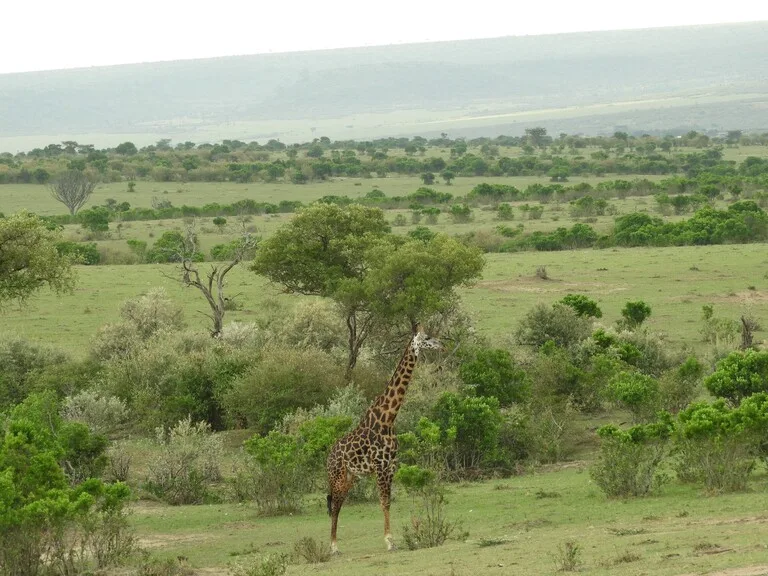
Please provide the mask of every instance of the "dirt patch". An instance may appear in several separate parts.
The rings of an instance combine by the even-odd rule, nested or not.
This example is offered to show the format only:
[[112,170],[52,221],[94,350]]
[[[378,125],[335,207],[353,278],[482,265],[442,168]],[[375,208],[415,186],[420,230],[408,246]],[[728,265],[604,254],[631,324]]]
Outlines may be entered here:
[[172,534],[155,534],[157,535],[145,536],[138,539],[138,543],[140,547],[150,549],[162,548],[174,545],[208,541],[210,537],[204,534],[188,534],[184,535]]
[[478,282],[475,286],[496,292],[523,292],[532,293],[587,292],[593,294],[607,294],[629,290],[629,285],[618,285],[595,282],[567,282],[554,279],[543,280],[529,277],[521,277],[516,279],[488,280]]
[[752,303],[768,303],[768,292],[756,290],[747,290],[743,291],[710,297],[709,300],[721,303],[737,303],[741,304]]
[[[758,565],[746,567],[734,568],[718,571],[704,573],[704,576],[764,576],[768,575],[768,565]],[[702,573],[691,573],[689,574],[683,574],[678,576],[702,576]]]

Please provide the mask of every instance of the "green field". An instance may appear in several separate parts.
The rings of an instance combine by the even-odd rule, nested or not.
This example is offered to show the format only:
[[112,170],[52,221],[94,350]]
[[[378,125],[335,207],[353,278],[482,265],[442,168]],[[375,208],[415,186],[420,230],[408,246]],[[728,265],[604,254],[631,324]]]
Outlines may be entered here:
[[[451,485],[446,513],[449,520],[459,520],[467,538],[452,540],[437,548],[409,552],[402,543],[401,533],[413,507],[408,495],[397,490],[392,507],[392,523],[398,551],[387,553],[383,540],[382,515],[377,504],[345,505],[339,519],[339,546],[342,554],[323,564],[297,564],[289,566],[287,574],[380,575],[441,575],[558,574],[559,547],[569,540],[579,545],[579,573],[630,576],[649,574],[661,576],[704,574],[724,576],[768,575],[768,550],[765,539],[768,529],[760,495],[751,492],[709,498],[689,486],[669,485],[659,496],[626,500],[607,500],[593,484],[584,463],[576,462],[505,480]],[[307,498],[307,513],[290,517],[261,518],[247,505],[213,505],[170,508],[151,504],[138,504],[134,521],[143,545],[167,559],[181,557],[204,574],[226,574],[228,565],[273,553],[292,553],[295,541],[307,536],[325,543],[329,537],[329,519],[325,511],[325,495]],[[763,473],[754,478],[754,490],[763,491],[768,478]]]
[[[503,340],[512,333],[522,316],[537,302],[552,303],[570,292],[587,294],[598,302],[604,313],[601,323],[608,325],[619,319],[621,308],[627,300],[644,299],[653,310],[648,328],[668,334],[670,346],[700,349],[701,307],[705,304],[713,304],[717,315],[735,318],[749,312],[759,320],[763,329],[755,334],[758,341],[765,339],[768,320],[765,304],[768,299],[768,257],[763,244],[721,246],[532,252],[486,255],[487,264],[482,278],[475,286],[461,290],[462,298],[474,316],[479,330],[494,340]],[[155,286],[164,286],[173,299],[182,304],[190,327],[206,328],[207,319],[200,313],[207,311],[203,298],[195,289],[183,287],[169,276],[178,278],[178,268],[172,265],[78,267],[79,280],[74,294],[58,296],[43,291],[23,306],[7,306],[3,312],[5,333],[62,346],[76,354],[82,354],[99,325],[118,320],[120,303]],[[244,308],[227,313],[226,321],[252,321],[264,315],[265,303],[291,306],[302,297],[282,295],[277,286],[270,285],[241,265],[230,273],[228,290]],[[540,280],[535,274],[537,266],[546,266],[550,280]],[[210,264],[200,264],[203,271]]]

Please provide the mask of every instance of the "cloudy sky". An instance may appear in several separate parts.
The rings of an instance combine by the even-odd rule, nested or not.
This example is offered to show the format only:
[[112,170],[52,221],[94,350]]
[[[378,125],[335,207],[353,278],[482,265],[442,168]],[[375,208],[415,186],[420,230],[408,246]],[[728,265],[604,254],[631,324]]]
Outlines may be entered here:
[[438,1],[430,0],[386,0],[382,2],[339,0],[239,0],[196,2],[192,0],[133,0],[129,2],[111,2],[103,0],[39,0],[35,2],[13,1],[4,4],[0,37],[0,73],[248,54],[489,37],[768,20],[768,0],[738,0],[711,2],[707,0],[648,0],[628,2],[617,0],[548,0],[514,2],[509,0]]

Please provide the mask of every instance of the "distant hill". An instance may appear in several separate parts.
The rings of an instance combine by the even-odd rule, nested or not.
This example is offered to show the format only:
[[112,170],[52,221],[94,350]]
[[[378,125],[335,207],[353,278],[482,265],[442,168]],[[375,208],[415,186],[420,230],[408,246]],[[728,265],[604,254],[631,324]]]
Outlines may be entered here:
[[164,137],[198,142],[234,138],[249,140],[277,137],[287,142],[323,135],[336,139],[449,132],[452,136],[522,132],[525,126],[544,125],[552,131],[608,132],[620,124],[636,130],[695,129],[768,129],[768,22],[505,38],[296,53],[245,56],[69,70],[0,75],[0,150],[20,149],[68,138],[104,146],[128,139],[143,144]]

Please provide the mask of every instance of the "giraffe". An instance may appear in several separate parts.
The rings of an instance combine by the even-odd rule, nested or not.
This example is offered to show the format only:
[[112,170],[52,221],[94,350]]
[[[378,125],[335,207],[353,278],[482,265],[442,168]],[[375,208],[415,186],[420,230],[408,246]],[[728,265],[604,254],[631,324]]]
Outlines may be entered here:
[[327,460],[327,469],[329,488],[327,499],[328,512],[331,517],[331,551],[338,555],[337,538],[338,516],[343,503],[358,476],[376,474],[381,506],[384,516],[385,542],[388,550],[394,550],[394,545],[390,530],[390,508],[391,486],[396,467],[398,444],[394,429],[394,421],[403,402],[420,351],[424,349],[442,349],[441,341],[427,335],[418,323],[414,328],[414,334],[408,345],[383,394],[376,397],[361,419],[357,427],[334,443]]

